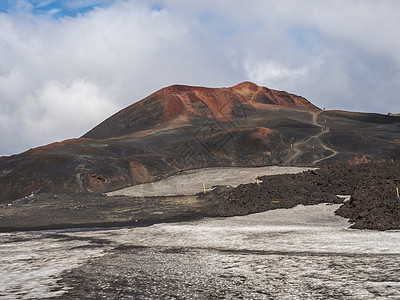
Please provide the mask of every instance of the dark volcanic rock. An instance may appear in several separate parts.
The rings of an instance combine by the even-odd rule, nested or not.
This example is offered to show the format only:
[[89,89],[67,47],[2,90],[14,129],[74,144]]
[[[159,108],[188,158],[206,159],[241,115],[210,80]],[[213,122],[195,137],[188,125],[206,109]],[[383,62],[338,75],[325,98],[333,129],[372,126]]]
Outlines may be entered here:
[[396,197],[392,182],[389,180],[379,186],[369,187],[370,188],[364,186],[357,189],[352,196],[351,200],[336,211],[337,214],[343,217],[348,218],[351,223],[355,223],[350,227],[357,229],[364,229],[387,230],[400,229],[400,199]]
[[354,165],[339,163],[323,167],[319,169],[294,175],[281,175],[260,177],[262,181],[259,185],[255,184],[242,185],[230,190],[207,195],[207,197],[215,198],[214,212],[222,216],[229,216],[260,212],[272,209],[293,207],[299,204],[308,205],[322,203],[341,203],[342,200],[334,195],[351,195],[350,201],[344,203],[335,213],[349,219],[352,228],[382,230],[400,229],[400,200],[397,196],[396,187],[400,187],[400,163],[388,162]]
[[300,204],[307,205],[314,205],[322,203],[342,203],[342,200],[337,197],[332,191],[324,191],[307,181],[307,179],[299,175],[278,175],[274,176],[262,177],[263,182],[259,184],[254,183],[248,184],[243,184],[231,190],[219,192],[214,192],[202,197],[206,198],[213,199],[215,204],[211,209],[216,216],[228,216],[243,215],[261,212],[269,210],[284,208],[291,208]]

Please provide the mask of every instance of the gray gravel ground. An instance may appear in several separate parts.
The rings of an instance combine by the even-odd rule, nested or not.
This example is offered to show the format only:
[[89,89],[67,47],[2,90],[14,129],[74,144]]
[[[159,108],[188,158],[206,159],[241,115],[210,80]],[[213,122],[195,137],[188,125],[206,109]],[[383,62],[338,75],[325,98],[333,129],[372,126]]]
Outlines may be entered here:
[[348,229],[347,221],[333,214],[339,205],[322,204],[317,206],[299,206],[293,209],[276,210],[245,216],[202,220],[194,222],[159,224],[147,227],[92,231],[27,232],[0,234],[0,263],[7,268],[0,269],[0,299],[42,299],[47,297],[54,299],[400,299],[400,231],[379,232]]

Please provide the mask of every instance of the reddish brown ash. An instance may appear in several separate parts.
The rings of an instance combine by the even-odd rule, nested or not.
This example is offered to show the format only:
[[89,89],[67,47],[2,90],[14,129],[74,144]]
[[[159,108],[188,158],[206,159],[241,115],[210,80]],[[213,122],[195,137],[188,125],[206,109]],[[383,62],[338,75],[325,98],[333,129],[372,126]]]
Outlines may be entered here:
[[235,105],[246,104],[252,106],[256,109],[264,108],[269,109],[271,105],[277,105],[285,107],[294,107],[312,109],[319,109],[303,97],[298,96],[282,91],[278,91],[259,86],[250,82],[244,82],[235,86],[227,88],[215,88],[195,87],[179,85],[175,85],[165,88],[142,100],[143,104],[149,99],[157,98],[163,103],[165,111],[165,120],[171,119],[171,116],[178,116],[183,113],[188,112],[199,116],[214,117],[221,121],[227,121],[232,119],[232,109]]

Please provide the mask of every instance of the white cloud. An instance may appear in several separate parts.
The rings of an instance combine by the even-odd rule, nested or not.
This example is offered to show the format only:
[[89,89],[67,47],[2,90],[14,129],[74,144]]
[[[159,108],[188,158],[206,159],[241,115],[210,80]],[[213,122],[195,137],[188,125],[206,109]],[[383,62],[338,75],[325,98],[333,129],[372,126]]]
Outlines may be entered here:
[[96,125],[98,121],[107,117],[118,109],[117,105],[113,102],[113,98],[94,84],[86,80],[78,79],[69,85],[56,81],[45,82],[42,88],[36,92],[25,101],[26,105],[20,108],[19,113],[21,120],[26,125],[28,137],[34,142],[47,143],[55,140],[60,137],[64,139],[67,138],[79,137],[82,133],[82,128],[89,128]]
[[55,0],[40,0],[40,2],[39,0],[35,6],[36,7],[38,8],[45,7],[55,2]]
[[273,62],[263,61],[252,62],[250,61],[244,61],[244,67],[249,77],[252,81],[263,83],[269,83],[273,84],[278,83],[281,81],[296,80],[303,76],[306,76],[307,74],[306,68],[291,69]]
[[[29,2],[22,1],[8,14],[0,13],[0,134],[5,137],[0,145],[0,155],[19,152],[37,145],[83,134],[116,110],[144,97],[162,87],[175,83],[212,86],[229,86],[245,80],[303,95],[318,106],[363,111],[400,112],[400,104],[397,97],[400,91],[400,41],[397,37],[400,26],[398,15],[400,2],[393,0],[357,0],[341,1],[337,0],[271,1],[258,0],[238,1],[218,0],[189,1],[177,0],[153,1],[125,0],[94,0],[90,2],[75,0],[62,3],[72,9],[99,4],[107,5],[73,17],[65,17],[57,20],[43,13],[35,15]],[[42,0],[34,2],[41,7],[53,1]],[[70,126],[59,125],[70,122]]]

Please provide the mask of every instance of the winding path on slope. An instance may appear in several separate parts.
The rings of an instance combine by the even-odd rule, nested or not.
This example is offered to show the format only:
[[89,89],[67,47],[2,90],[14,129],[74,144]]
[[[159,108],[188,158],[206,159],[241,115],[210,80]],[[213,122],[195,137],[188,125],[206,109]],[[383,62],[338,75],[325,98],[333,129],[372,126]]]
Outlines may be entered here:
[[312,114],[312,124],[317,127],[321,128],[321,132],[306,139],[306,140],[295,143],[292,148],[293,152],[291,155],[284,160],[284,165],[290,165],[294,163],[298,158],[300,156],[306,152],[309,145],[313,140],[311,148],[314,149],[317,145],[325,150],[333,153],[329,155],[313,161],[310,165],[315,165],[319,163],[324,160],[330,159],[338,154],[338,152],[330,146],[323,142],[320,137],[324,134],[330,131],[329,127],[326,127],[318,123],[318,117],[323,111],[318,110]]

